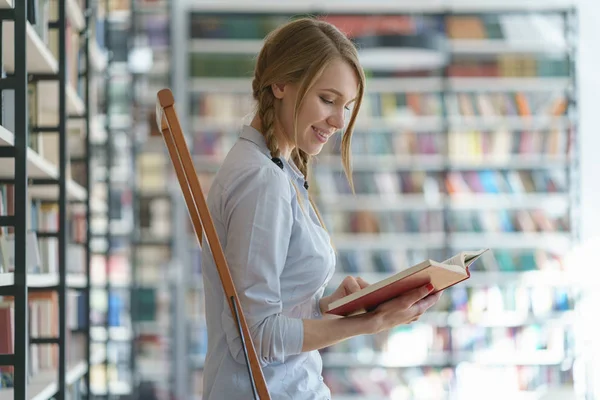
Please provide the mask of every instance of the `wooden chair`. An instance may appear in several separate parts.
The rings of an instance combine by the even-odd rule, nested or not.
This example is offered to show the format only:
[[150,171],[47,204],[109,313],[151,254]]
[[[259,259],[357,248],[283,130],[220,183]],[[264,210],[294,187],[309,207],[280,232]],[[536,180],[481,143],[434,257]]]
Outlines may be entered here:
[[170,89],[161,89],[157,95],[156,112],[157,124],[160,129],[176,173],[199,244],[201,244],[203,232],[206,234],[210,249],[216,264],[224,291],[228,299],[231,312],[237,322],[239,332],[243,348],[254,398],[262,400],[270,400],[268,390],[236,290],[231,277],[228,266],[200,185],[174,106],[174,98]]

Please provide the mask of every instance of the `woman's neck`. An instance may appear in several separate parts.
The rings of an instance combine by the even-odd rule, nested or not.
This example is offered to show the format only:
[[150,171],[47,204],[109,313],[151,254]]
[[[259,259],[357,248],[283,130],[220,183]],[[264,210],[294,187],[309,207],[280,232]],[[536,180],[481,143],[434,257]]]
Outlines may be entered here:
[[[284,158],[289,161],[293,148],[285,143],[287,143],[281,132],[283,131],[279,127],[276,120],[274,123],[274,134],[276,135],[280,154],[280,156]],[[264,135],[262,128],[262,123],[257,113],[253,119],[250,125],[252,127]]]

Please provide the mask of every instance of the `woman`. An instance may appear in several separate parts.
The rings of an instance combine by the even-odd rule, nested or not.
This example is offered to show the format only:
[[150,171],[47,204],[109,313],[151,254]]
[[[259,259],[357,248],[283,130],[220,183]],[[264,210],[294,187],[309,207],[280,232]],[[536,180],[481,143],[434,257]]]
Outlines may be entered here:
[[[321,376],[322,364],[318,350],[356,335],[377,333],[398,325],[412,322],[437,301],[439,294],[428,296],[432,288],[426,286],[382,305],[372,312],[351,318],[321,318],[329,303],[368,285],[361,278],[347,277],[331,296],[323,296],[324,290],[334,271],[336,257],[321,219],[308,194],[306,179],[310,157],[317,154],[334,133],[344,128],[347,114],[350,118],[342,140],[344,166],[351,185],[349,158],[351,134],[364,92],[365,80],[354,45],[337,28],[325,22],[312,19],[299,19],[282,26],[268,35],[257,60],[252,88],[258,109],[250,125],[243,128],[241,136],[226,157],[211,186],[207,200],[255,346],[272,399],[329,399],[331,395]],[[212,256],[205,251],[202,258],[208,331],[208,349],[204,374],[204,399],[250,399],[252,393],[241,342],[218,276]]]

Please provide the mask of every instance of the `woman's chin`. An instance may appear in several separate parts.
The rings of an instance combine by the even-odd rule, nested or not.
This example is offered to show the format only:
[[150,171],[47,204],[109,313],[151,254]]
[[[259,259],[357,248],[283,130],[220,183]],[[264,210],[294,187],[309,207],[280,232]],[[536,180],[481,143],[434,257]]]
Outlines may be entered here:
[[314,156],[319,155],[323,148],[323,145],[318,145],[316,146],[310,146],[312,147],[304,150],[305,152],[306,153],[311,156]]

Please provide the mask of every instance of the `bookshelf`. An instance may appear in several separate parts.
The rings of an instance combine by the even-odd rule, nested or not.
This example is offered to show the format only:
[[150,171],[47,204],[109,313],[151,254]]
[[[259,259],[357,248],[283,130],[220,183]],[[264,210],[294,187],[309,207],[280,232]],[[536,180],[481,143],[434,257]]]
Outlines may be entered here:
[[167,399],[177,397],[175,393],[175,382],[179,363],[184,362],[174,354],[177,347],[176,330],[185,323],[179,311],[177,298],[180,287],[173,277],[173,245],[176,233],[173,212],[173,194],[169,182],[171,178],[164,173],[167,161],[165,147],[156,124],[154,100],[159,89],[171,85],[170,65],[172,56],[170,30],[173,4],[165,1],[132,0],[128,12],[131,22],[130,58],[139,60],[132,64],[133,121],[135,138],[132,155],[135,174],[134,183],[134,245],[132,255],[132,275],[135,286],[132,290],[135,349],[131,359],[137,396],[141,398]]
[[[335,399],[398,398],[475,398],[484,388],[515,398],[543,398],[559,391],[566,398],[574,397],[575,388],[586,386],[574,373],[579,285],[565,268],[564,258],[578,241],[577,190],[573,180],[578,175],[577,86],[574,61],[575,6],[573,2],[497,1],[353,2],[281,2],[201,1],[188,6],[187,123],[195,164],[206,192],[215,173],[252,111],[251,80],[254,59],[266,32],[294,15],[316,15],[360,32],[361,18],[374,24],[393,21],[407,31],[426,30],[444,36],[443,68],[406,71],[367,69],[367,91],[353,139],[354,196],[345,181],[339,154],[339,135],[312,163],[311,187],[339,255],[335,275],[328,287],[332,291],[347,274],[359,275],[372,283],[425,258],[443,260],[461,249],[491,247],[493,256],[482,259],[466,284],[447,291],[438,305],[418,322],[380,335],[355,338],[322,351],[325,377]],[[202,359],[206,339],[201,328],[193,334],[197,341],[195,359]],[[188,314],[203,319],[201,294]],[[201,272],[199,250],[192,257],[192,270]],[[196,397],[201,395],[201,385],[191,392]]]
[[[2,112],[0,134],[0,243],[2,249],[0,272],[0,312],[2,316],[0,360],[0,398],[27,399],[73,398],[88,393],[90,369],[105,358],[106,354],[90,347],[88,309],[91,290],[89,261],[91,240],[88,223],[92,214],[106,211],[108,206],[105,200],[90,190],[89,179],[90,118],[97,113],[90,95],[93,85],[95,61],[90,56],[89,45],[96,32],[90,21],[87,2],[81,0],[18,2],[5,0],[0,2],[2,25]],[[24,51],[27,57],[14,57]]]
[[96,89],[93,94],[99,111],[92,124],[93,139],[91,146],[94,162],[90,181],[95,192],[104,199],[109,206],[103,212],[92,216],[90,227],[93,253],[90,259],[90,276],[93,282],[93,289],[90,310],[90,339],[93,347],[107,356],[91,370],[90,387],[92,398],[127,398],[133,394],[132,375],[129,366],[129,357],[133,350],[133,333],[130,292],[132,283],[131,267],[129,257],[132,246],[132,192],[128,185],[132,172],[129,151],[131,144],[129,133],[131,127],[128,90],[129,76],[126,66],[127,56],[126,39],[130,21],[114,16],[120,14],[120,2],[102,1],[96,3],[94,22],[101,32],[90,45],[90,57],[97,72]]

